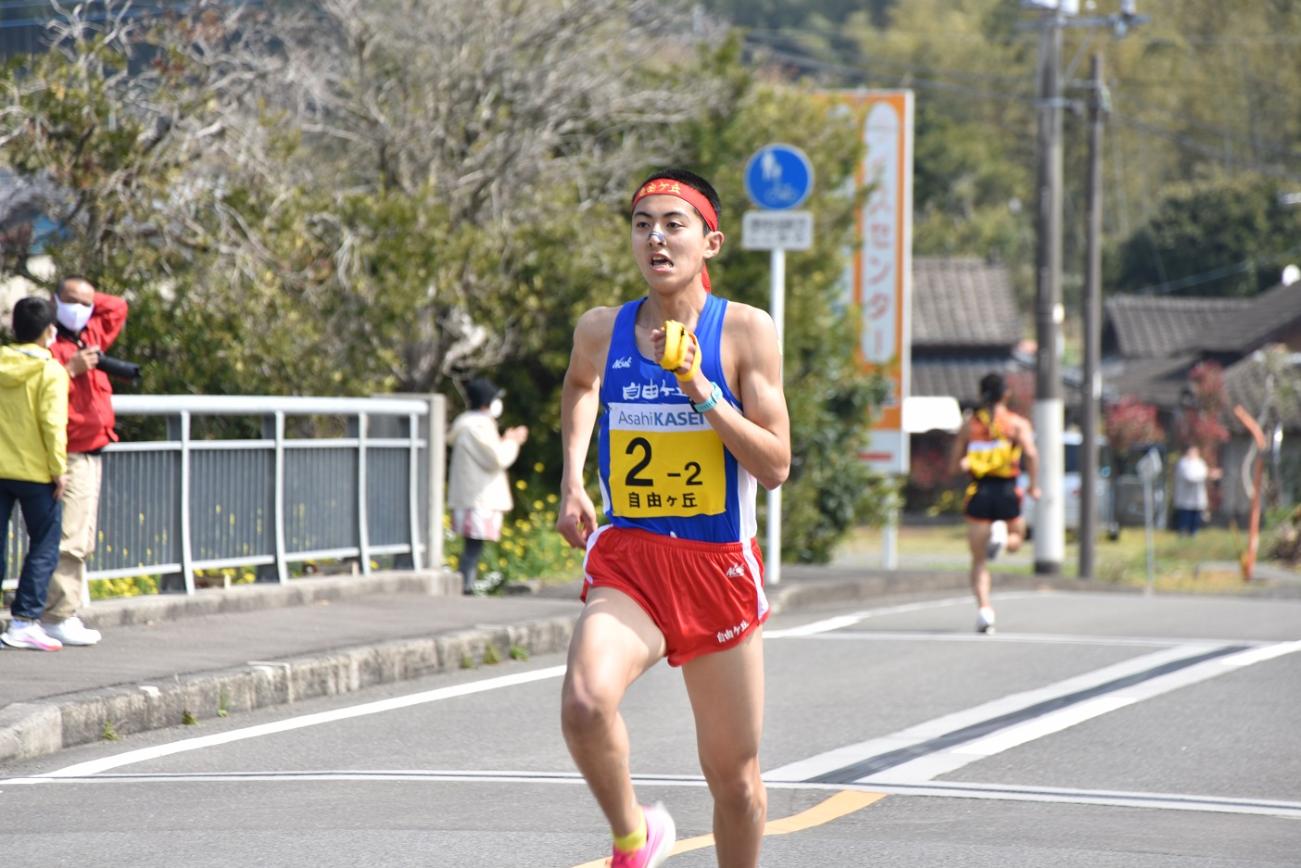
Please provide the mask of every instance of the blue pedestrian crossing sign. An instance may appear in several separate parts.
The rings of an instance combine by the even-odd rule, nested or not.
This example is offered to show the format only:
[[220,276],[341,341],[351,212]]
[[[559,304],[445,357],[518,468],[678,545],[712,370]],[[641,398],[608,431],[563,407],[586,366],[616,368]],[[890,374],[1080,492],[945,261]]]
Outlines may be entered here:
[[799,148],[787,144],[773,143],[760,148],[748,161],[745,172],[745,186],[748,197],[759,209],[780,210],[797,208],[804,202],[812,191],[814,176],[812,164],[806,154]]

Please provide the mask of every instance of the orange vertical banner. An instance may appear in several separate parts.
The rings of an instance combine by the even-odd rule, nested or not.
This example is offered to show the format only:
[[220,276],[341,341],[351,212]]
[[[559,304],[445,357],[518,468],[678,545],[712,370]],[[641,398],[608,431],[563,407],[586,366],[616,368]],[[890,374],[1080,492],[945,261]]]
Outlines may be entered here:
[[861,456],[880,472],[903,475],[909,471],[908,433],[903,429],[903,403],[910,388],[913,164],[913,93],[905,90],[888,91],[864,91],[836,94],[850,107],[861,126],[866,153],[856,173],[856,183],[870,191],[857,217],[857,242],[852,265],[852,298],[860,313],[856,357],[864,374],[879,373],[888,382],[888,396],[870,430],[869,444]]

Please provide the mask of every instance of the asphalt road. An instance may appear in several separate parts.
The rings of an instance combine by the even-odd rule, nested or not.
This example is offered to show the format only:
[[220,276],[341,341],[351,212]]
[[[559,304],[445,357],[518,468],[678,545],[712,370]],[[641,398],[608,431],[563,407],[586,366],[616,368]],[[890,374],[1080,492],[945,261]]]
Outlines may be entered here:
[[[996,595],[1000,633],[988,638],[972,633],[973,608],[967,597],[921,598],[868,608],[805,612],[771,620],[766,635],[768,698],[764,767],[769,783],[769,830],[761,863],[768,866],[1124,866],[1130,868],[1301,866],[1301,601],[1056,593]],[[6,771],[0,783],[0,846],[41,866],[579,866],[607,855],[607,831],[565,752],[557,724],[562,657],[493,666],[60,752]],[[709,800],[698,774],[690,716],[678,673],[660,665],[635,686],[624,708],[634,744],[633,768],[643,800],[664,800],[678,821],[680,844],[670,866],[713,866]]]

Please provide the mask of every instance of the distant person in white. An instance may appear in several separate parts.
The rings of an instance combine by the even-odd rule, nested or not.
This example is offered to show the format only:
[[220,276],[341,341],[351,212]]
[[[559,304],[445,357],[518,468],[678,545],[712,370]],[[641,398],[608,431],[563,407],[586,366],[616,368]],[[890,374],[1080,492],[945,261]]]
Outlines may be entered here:
[[528,428],[518,425],[499,434],[498,421],[503,411],[502,390],[486,378],[475,378],[466,387],[467,409],[454,420],[448,434],[448,442],[452,449],[447,497],[453,516],[453,529],[464,539],[459,565],[465,595],[478,593],[477,568],[486,542],[500,540],[505,515],[512,509],[513,501],[506,471],[517,459],[521,445],[528,439]]
[[1174,522],[1176,533],[1195,536],[1200,528],[1203,516],[1209,506],[1207,480],[1218,480],[1222,474],[1221,469],[1208,467],[1197,446],[1190,445],[1176,464],[1174,476]]

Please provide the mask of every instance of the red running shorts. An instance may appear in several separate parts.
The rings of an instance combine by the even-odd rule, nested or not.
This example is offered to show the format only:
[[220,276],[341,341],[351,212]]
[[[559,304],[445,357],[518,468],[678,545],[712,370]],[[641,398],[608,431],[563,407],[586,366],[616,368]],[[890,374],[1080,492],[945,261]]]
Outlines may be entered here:
[[711,543],[670,537],[641,530],[604,525],[589,537],[584,565],[585,581],[581,597],[584,602],[591,587],[609,587],[625,593],[645,611],[665,637],[668,663],[678,667],[698,656],[732,648],[757,625],[766,621],[770,611],[763,587],[763,562],[757,539],[746,543]]

